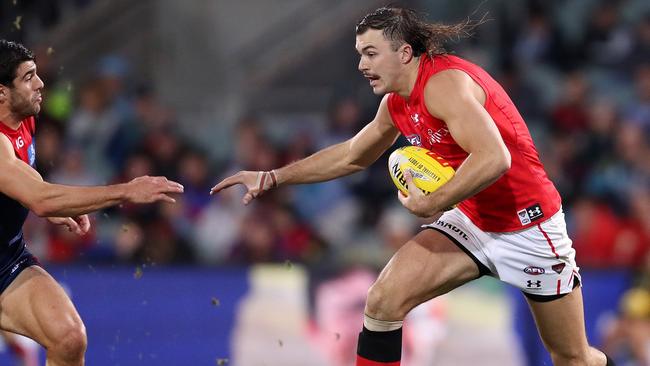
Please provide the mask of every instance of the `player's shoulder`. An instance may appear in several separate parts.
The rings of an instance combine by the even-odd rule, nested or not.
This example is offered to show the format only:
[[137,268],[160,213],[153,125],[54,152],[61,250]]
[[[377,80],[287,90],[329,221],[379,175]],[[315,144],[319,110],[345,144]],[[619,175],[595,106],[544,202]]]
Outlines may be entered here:
[[445,93],[456,90],[460,90],[467,86],[472,80],[471,76],[461,69],[455,69],[451,68],[442,70],[430,76],[424,87],[425,92],[445,94]]
[[13,158],[14,156],[13,146],[11,141],[9,137],[3,133],[0,133],[0,159],[4,160],[8,158]]
[[392,123],[391,112],[394,108],[393,106],[394,102],[394,93],[386,93],[382,98],[380,102],[378,107],[376,119],[383,121]]

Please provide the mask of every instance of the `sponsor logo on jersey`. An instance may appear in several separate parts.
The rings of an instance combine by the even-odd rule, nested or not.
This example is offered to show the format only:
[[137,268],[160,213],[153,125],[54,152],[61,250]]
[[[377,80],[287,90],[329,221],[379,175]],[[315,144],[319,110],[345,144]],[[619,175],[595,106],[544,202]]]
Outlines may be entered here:
[[522,225],[526,225],[530,223],[543,217],[544,215],[540,205],[537,202],[536,204],[526,208],[518,211],[517,215]]
[[438,226],[449,229],[454,232],[461,236],[464,240],[468,240],[468,236],[467,235],[463,230],[452,224],[439,220],[438,220],[434,223]]
[[406,136],[406,138],[409,142],[412,145],[417,146],[421,146],[421,139],[419,135],[417,134],[411,134],[413,135]]
[[443,127],[434,132],[431,128],[427,130],[428,139],[430,144],[440,143],[449,133],[449,130],[445,127]]
[[565,263],[559,263],[557,264],[556,264],[551,267],[553,270],[554,271],[559,274],[562,272],[566,265]]
[[540,267],[533,266],[529,266],[524,269],[524,272],[530,275],[540,275],[545,273],[545,269]]

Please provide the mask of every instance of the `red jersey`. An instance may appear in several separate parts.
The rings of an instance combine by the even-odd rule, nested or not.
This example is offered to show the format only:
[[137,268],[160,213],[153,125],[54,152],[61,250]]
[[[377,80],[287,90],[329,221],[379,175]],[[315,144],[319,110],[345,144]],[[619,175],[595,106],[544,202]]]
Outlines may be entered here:
[[8,137],[12,144],[15,153],[18,158],[33,167],[35,160],[35,151],[33,143],[33,135],[35,131],[35,120],[33,116],[24,119],[17,130],[13,130],[3,123],[0,123],[0,133]]
[[[1,193],[0,194],[0,268],[7,254],[6,249],[22,238],[22,226],[28,214],[28,209],[24,207],[17,201]],[[35,130],[35,122],[34,117],[30,117],[22,121],[22,122],[17,130],[13,130],[0,121],[0,133],[8,137],[13,147],[16,157],[33,167],[35,160],[35,151],[32,136]]]
[[511,168],[493,184],[475,195],[459,203],[458,207],[473,223],[484,231],[493,232],[508,232],[520,230],[543,221],[559,211],[561,200],[559,194],[545,172],[525,122],[504,90],[488,73],[478,66],[458,57],[445,55],[431,57],[421,56],[417,80],[409,98],[405,99],[394,93],[388,96],[388,108],[394,124],[411,144],[426,148],[443,157],[456,169],[461,165],[468,155],[453,139],[444,121],[430,115],[425,105],[424,94],[425,85],[431,76],[443,70],[452,69],[461,70],[470,76],[485,92],[486,98],[484,106],[496,125],[511,155]]

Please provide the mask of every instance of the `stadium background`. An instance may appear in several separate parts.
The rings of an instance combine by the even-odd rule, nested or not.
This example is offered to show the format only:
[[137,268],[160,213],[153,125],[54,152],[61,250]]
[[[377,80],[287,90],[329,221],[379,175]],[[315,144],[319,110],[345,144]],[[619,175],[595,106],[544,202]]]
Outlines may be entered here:
[[[366,172],[324,184],[281,188],[246,209],[240,204],[241,190],[233,189],[211,198],[207,193],[212,185],[235,170],[267,170],[302,157],[325,146],[350,137],[371,119],[378,102],[357,70],[353,26],[361,16],[384,2],[306,0],[252,1],[7,0],[0,3],[1,37],[20,41],[36,52],[39,73],[46,83],[45,103],[37,125],[37,166],[46,179],[53,182],[78,185],[122,182],[143,174],[165,175],[186,185],[178,204],[144,207],[120,206],[93,215],[93,232],[79,239],[32,216],[25,227],[31,249],[69,292],[88,327],[88,365],[351,365],[366,290],[391,253],[418,229],[420,222],[399,206],[383,158]],[[548,173],[560,191],[584,279],[587,325],[591,343],[608,349],[620,362],[641,365],[631,345],[640,339],[642,352],[650,355],[650,43],[650,5],[642,0],[612,1],[448,1],[401,1],[428,14],[430,20],[451,22],[488,13],[490,21],[480,27],[473,38],[450,45],[453,51],[484,66],[503,84],[526,119]],[[415,310],[406,324],[404,365],[549,365],[520,293],[486,278]],[[12,364],[11,356],[3,353],[0,364]]]

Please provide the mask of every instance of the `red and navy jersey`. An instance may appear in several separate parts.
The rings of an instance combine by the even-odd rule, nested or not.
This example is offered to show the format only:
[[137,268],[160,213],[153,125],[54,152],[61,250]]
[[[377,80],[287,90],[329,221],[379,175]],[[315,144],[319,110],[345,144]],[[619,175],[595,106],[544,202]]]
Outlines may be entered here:
[[510,232],[523,229],[549,218],[558,211],[561,205],[561,199],[556,189],[547,176],[524,120],[505,91],[488,73],[478,66],[458,57],[449,55],[432,56],[421,56],[417,81],[408,100],[392,92],[388,99],[388,109],[395,125],[411,144],[426,148],[443,157],[456,169],[461,165],[468,155],[453,139],[445,122],[432,116],[425,106],[424,87],[431,76],[444,70],[455,69],[465,72],[484,90],[486,97],[484,106],[499,130],[501,136],[511,155],[511,168],[493,184],[475,195],[459,203],[458,207],[473,223],[484,231],[495,232]]
[[[23,206],[17,201],[1,193],[0,194],[0,248],[5,245],[14,243],[22,239],[22,226],[28,214],[29,210]],[[33,137],[35,129],[35,122],[34,117],[30,117],[22,121],[18,129],[13,130],[0,121],[0,133],[6,136],[12,144],[16,157],[33,167],[35,163],[35,151]]]

